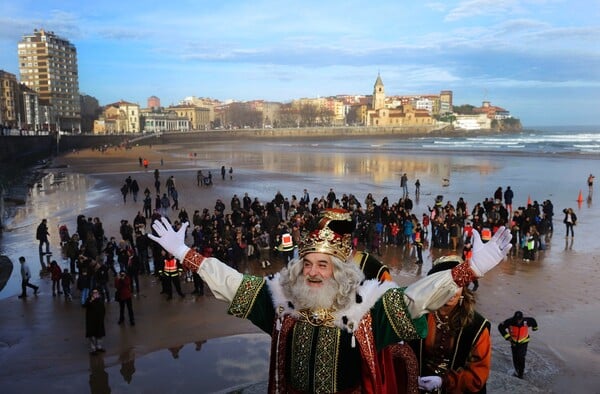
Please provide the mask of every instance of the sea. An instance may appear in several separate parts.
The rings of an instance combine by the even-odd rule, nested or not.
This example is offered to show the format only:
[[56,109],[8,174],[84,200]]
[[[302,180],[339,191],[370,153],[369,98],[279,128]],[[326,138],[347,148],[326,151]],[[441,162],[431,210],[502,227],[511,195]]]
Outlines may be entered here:
[[[408,138],[386,137],[338,139],[328,143],[320,142],[308,142],[309,147],[333,150],[342,149],[362,149],[367,148],[371,150],[390,151],[398,150],[405,151],[415,151],[422,150],[438,152],[464,151],[472,153],[484,151],[489,152],[527,154],[544,154],[557,155],[574,154],[592,158],[600,153],[600,126],[547,126],[528,129],[519,132],[493,133],[481,133],[474,132],[472,136],[462,134],[458,136],[434,137],[429,136]],[[282,145],[294,146],[305,142],[298,143],[291,140]]]
[[475,151],[498,151],[504,153],[545,154],[578,154],[593,157],[600,154],[600,126],[582,126],[556,127],[541,127],[516,133],[503,133],[480,135],[472,137],[416,138],[412,139],[404,144],[401,141],[397,142],[407,148],[421,148],[439,151],[450,150]]

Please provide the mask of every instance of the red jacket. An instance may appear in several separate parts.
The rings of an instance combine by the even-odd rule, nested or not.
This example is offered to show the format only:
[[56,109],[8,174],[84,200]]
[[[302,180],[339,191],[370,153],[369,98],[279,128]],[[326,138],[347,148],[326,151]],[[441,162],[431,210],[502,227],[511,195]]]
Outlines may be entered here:
[[121,279],[120,277],[115,278],[115,289],[118,291],[119,295],[119,300],[126,300],[131,298],[132,296],[132,287],[131,280],[129,276],[125,276],[125,277]]
[[51,274],[51,277],[52,281],[56,281],[60,280],[62,275],[62,271],[60,267],[58,265],[52,264],[51,264],[49,269]]

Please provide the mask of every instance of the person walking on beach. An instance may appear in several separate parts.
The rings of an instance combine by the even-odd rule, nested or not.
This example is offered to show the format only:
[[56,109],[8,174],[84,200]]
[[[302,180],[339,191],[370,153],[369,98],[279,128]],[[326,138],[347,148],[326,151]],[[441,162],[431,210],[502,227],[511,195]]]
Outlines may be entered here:
[[120,190],[122,195],[124,204],[126,204],[127,196],[129,192],[129,187],[127,183],[124,183]]
[[71,286],[74,282],[73,277],[70,272],[68,268],[64,268],[64,269],[61,276],[61,285],[62,287],[65,300],[70,300],[72,299],[71,290]]
[[154,184],[156,192],[156,194],[160,194],[160,189],[161,183],[159,178],[156,178]]
[[176,188],[173,188],[171,194],[171,198],[173,199],[172,210],[177,210],[179,209],[178,200],[178,196],[179,198],[178,192]]
[[81,298],[80,299],[81,305],[83,306],[89,295],[91,284],[91,279],[89,273],[89,267],[84,267],[80,266],[79,270],[79,274],[77,280],[77,289],[79,290]]
[[245,275],[214,257],[207,258],[184,243],[186,223],[177,232],[166,218],[153,222],[154,234],[148,236],[182,262],[184,267],[198,273],[217,298],[230,303],[228,311],[232,315],[248,319],[272,337],[271,366],[269,376],[269,392],[397,392],[396,374],[384,374],[377,356],[378,350],[405,340],[423,338],[427,335],[425,313],[435,311],[472,280],[483,275],[497,265],[510,250],[510,232],[503,227],[499,228],[493,238],[484,245],[476,235],[472,261],[421,279],[404,289],[390,281],[381,282],[377,279],[365,280],[365,275],[357,264],[352,263],[352,234],[355,225],[349,212],[342,209],[331,209],[323,212],[316,228],[302,238],[298,256],[277,274],[266,277]]
[[137,199],[140,188],[138,183],[136,179],[133,179],[130,186],[130,191],[133,197],[133,201],[137,203]]
[[62,291],[60,291],[60,280],[62,275],[62,271],[56,260],[52,260],[50,264],[49,270],[50,272],[52,283],[52,295],[55,296],[58,294],[62,294]]
[[563,221],[566,227],[566,237],[570,236],[569,235],[569,231],[571,233],[571,237],[574,237],[574,232],[573,227],[576,225],[577,221],[577,217],[572,208],[567,208],[562,211],[565,215]]
[[418,198],[420,195],[420,188],[421,184],[419,179],[418,178],[415,182],[415,196]]
[[498,325],[498,329],[505,340],[510,341],[512,354],[513,365],[515,370],[514,376],[523,379],[527,349],[530,340],[529,329],[530,328],[534,331],[538,331],[538,325],[535,319],[531,317],[524,317],[522,311],[516,311],[513,317],[506,320]]
[[511,214],[512,214],[512,202],[514,197],[514,193],[511,188],[511,186],[507,186],[507,188],[504,192],[504,202],[506,210]]
[[167,192],[168,196],[171,196],[172,191],[175,187],[175,183],[174,176],[171,176],[167,179],[166,184]]
[[145,218],[150,218],[152,213],[152,199],[150,195],[151,194],[146,194],[143,201],[143,209]]
[[590,173],[588,177],[587,181],[589,193],[590,197],[591,196],[593,192],[593,184],[595,177],[594,175]]
[[135,321],[134,316],[132,305],[132,283],[130,278],[129,278],[124,270],[119,272],[119,276],[115,278],[115,300],[119,302],[119,318],[118,323],[119,325],[123,324],[124,320],[124,310],[126,306],[127,308],[131,327],[135,325]]
[[225,166],[222,166],[221,168],[221,172],[222,180],[225,180],[226,171]]
[[404,174],[401,177],[400,186],[403,192],[403,197],[405,197],[408,193],[408,178],[406,173],[402,173]]
[[31,272],[29,267],[24,256],[19,257],[19,261],[21,265],[21,271],[22,283],[21,285],[22,289],[22,293],[17,297],[23,299],[27,297],[26,290],[27,287],[34,289],[34,295],[37,295],[39,288],[38,286],[30,284],[29,281],[31,278]]
[[310,203],[310,196],[306,188],[303,190],[303,194],[300,200],[300,204],[303,205],[308,206]]
[[197,183],[197,187],[200,187],[204,182],[204,176],[202,170],[198,170],[197,173],[196,177]]
[[171,205],[169,198],[166,193],[163,193],[163,195],[161,199],[160,200],[161,205],[160,210],[160,212],[162,216],[166,216],[168,213],[168,209]]
[[85,316],[86,332],[86,336],[89,340],[90,344],[90,354],[95,355],[100,352],[104,352],[105,350],[102,345],[102,339],[105,335],[105,326],[104,322],[105,318],[105,305],[99,289],[94,288],[84,304],[86,311]]
[[[36,230],[36,238],[39,242],[38,249],[39,251],[40,263],[43,271],[46,269],[46,265],[44,264],[43,257],[45,255],[51,255],[50,250],[48,237],[49,235],[47,224],[47,219],[44,218],[38,226]],[[45,247],[45,253],[44,250],[44,245]]]
[[229,175],[231,181],[233,178],[233,169],[231,166],[229,169]]

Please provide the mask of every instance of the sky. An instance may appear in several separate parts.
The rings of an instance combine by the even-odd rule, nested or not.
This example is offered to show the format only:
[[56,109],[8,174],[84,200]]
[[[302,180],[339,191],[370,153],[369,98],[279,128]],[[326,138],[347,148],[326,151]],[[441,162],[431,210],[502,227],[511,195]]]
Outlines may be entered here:
[[258,99],[285,102],[304,97],[311,98],[341,94],[370,95],[379,72],[387,95],[439,94],[440,90],[453,90],[454,105],[468,104],[479,106],[484,100],[508,110],[525,126],[600,125],[597,114],[600,106],[600,1],[544,0],[490,0],[428,1],[384,0],[369,2],[362,0],[327,1],[251,0],[121,1],[109,0],[88,2],[65,0],[8,0],[0,3],[0,69],[19,75],[17,45],[24,35],[33,33],[35,28],[51,31],[75,44],[78,55],[80,92],[97,98],[101,105],[123,100],[146,106],[148,97],[156,95],[165,107],[190,96],[243,101]]

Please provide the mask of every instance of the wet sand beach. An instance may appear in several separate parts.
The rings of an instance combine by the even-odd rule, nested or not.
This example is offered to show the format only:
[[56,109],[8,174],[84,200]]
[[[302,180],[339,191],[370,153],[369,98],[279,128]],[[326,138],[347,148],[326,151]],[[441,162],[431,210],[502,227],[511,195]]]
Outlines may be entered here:
[[[596,228],[600,217],[599,205],[593,197],[579,205],[576,200],[581,189],[587,199],[586,176],[597,169],[599,160],[574,157],[560,157],[418,152],[380,152],[376,148],[339,151],[322,141],[304,141],[300,144],[282,141],[232,141],[180,146],[135,147],[129,150],[83,151],[71,153],[55,159],[49,173],[33,191],[25,207],[17,211],[2,239],[4,252],[17,264],[18,255],[25,255],[33,272],[39,270],[35,229],[41,219],[48,217],[51,247],[60,264],[58,226],[65,223],[73,233],[77,214],[101,217],[107,236],[117,236],[120,219],[132,220],[143,204],[123,203],[119,190],[128,174],[154,193],[152,170],[159,168],[162,182],[169,176],[174,175],[182,206],[192,215],[194,209],[213,208],[218,197],[228,206],[232,195],[258,197],[263,202],[270,201],[279,189],[287,198],[307,188],[312,198],[326,195],[331,187],[339,195],[352,192],[362,201],[370,191],[378,203],[385,195],[395,202],[401,196],[400,173],[407,172],[415,213],[419,218],[439,194],[454,203],[462,196],[471,210],[475,203],[492,196],[496,187],[510,185],[515,192],[515,206],[525,205],[528,198],[541,202],[549,198],[554,204],[554,233],[547,247],[533,263],[510,257],[479,282],[478,310],[491,321],[494,356],[488,392],[600,392],[600,337],[598,245]],[[159,295],[160,287],[152,277],[143,277],[140,296],[134,300],[136,327],[117,326],[118,303],[107,305],[105,355],[90,357],[84,334],[84,312],[77,302],[68,303],[52,296],[50,279],[36,277],[32,282],[41,286],[41,294],[23,301],[16,297],[21,288],[18,266],[0,297],[0,380],[3,392],[27,392],[29,388],[57,392],[102,392],[108,386],[115,392],[213,392],[266,379],[269,338],[248,322],[225,315],[227,306],[210,295],[168,302]],[[498,335],[497,324],[512,315],[516,309],[536,318],[541,328],[532,334],[524,382],[512,377],[510,346]],[[426,274],[433,258],[449,251],[433,249],[424,253],[425,263],[421,271],[400,248],[387,247],[382,258],[399,284],[407,285]],[[574,239],[565,239],[562,209],[571,206],[579,217]],[[213,172],[213,187],[196,187],[196,169]],[[247,272],[260,274],[277,271],[278,265],[264,271],[257,264],[241,267]],[[233,179],[220,177],[220,166],[233,167]],[[413,196],[414,182],[418,177],[422,183],[420,199]],[[164,372],[175,380],[175,386],[164,386]],[[149,159],[148,170],[139,165],[138,157]],[[187,294],[193,289],[188,282],[183,287]],[[450,178],[450,186],[442,185],[442,178]]]

